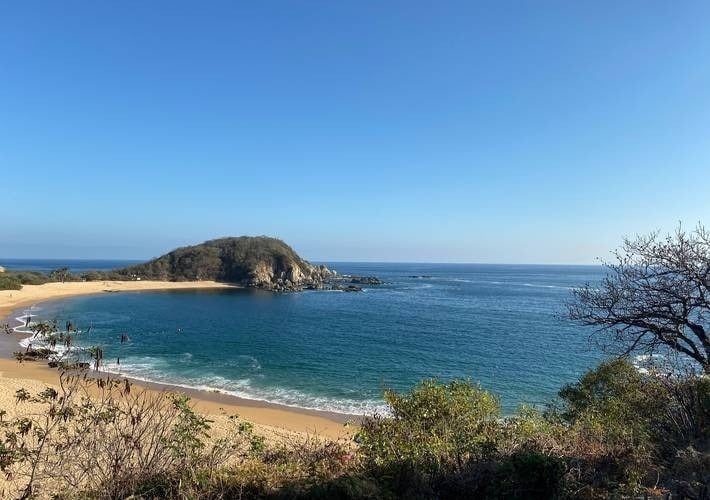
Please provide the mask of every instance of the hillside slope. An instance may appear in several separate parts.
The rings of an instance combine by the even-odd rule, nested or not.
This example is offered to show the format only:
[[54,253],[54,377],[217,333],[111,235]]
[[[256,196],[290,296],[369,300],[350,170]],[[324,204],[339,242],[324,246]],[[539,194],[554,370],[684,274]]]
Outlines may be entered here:
[[242,236],[223,238],[207,241],[201,244],[179,248],[148,262],[119,270],[119,272],[132,278],[178,281],[209,280],[232,283],[271,290],[293,290],[322,288],[326,279],[334,274],[324,266],[315,266],[300,257],[290,246],[278,239],[262,236],[256,237]]

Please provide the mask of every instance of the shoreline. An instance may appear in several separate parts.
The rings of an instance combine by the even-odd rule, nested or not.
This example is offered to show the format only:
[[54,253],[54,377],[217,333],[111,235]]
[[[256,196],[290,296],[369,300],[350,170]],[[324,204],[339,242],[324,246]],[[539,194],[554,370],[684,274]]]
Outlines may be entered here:
[[52,282],[40,285],[23,285],[21,290],[0,290],[0,316],[5,322],[8,316],[17,310],[44,302],[70,297],[116,292],[129,292],[152,291],[210,289],[241,289],[241,286],[211,281],[179,282],[159,281],[107,281],[69,282]]
[[[292,432],[312,434],[336,439],[349,437],[352,433],[343,425],[350,422],[356,423],[362,416],[303,408],[236,396],[219,392],[214,392],[172,384],[140,380],[127,376],[105,372],[89,370],[89,376],[128,379],[134,386],[157,392],[177,392],[189,395],[197,411],[210,415],[236,414],[256,424]],[[213,282],[128,282],[111,281],[107,282],[85,282],[51,283],[43,285],[24,285],[22,290],[0,290],[0,318],[12,328],[23,325],[17,318],[23,315],[27,309],[38,304],[77,296],[119,291],[132,292],[177,290],[242,288],[226,284]],[[21,363],[11,358],[13,353],[22,347],[18,343],[28,335],[17,333],[0,337],[0,376],[7,379],[33,380],[56,385],[59,377],[59,371],[49,367],[42,361],[25,361]]]

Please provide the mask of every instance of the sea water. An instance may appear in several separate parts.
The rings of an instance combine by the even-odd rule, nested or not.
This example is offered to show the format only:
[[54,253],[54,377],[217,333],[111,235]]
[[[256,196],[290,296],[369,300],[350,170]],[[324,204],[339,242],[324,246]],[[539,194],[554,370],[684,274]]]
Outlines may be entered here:
[[568,266],[327,263],[341,273],[379,276],[385,284],[368,287],[358,293],[318,291],[277,294],[255,290],[202,290],[158,292],[122,292],[72,298],[38,305],[31,311],[41,319],[57,319],[60,326],[71,320],[82,332],[77,339],[80,345],[103,347],[105,370],[141,379],[227,393],[242,397],[307,408],[361,414],[383,410],[383,390],[407,391],[424,378],[469,379],[498,395],[507,414],[522,403],[541,406],[552,399],[563,384],[573,381],[604,356],[590,339],[592,331],[566,319],[566,305],[575,287],[600,281],[602,269],[595,266]]

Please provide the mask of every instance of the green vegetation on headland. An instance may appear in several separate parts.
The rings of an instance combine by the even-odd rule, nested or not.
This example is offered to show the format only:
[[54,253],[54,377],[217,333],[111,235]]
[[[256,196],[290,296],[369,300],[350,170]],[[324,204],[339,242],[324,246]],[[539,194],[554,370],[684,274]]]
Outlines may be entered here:
[[233,283],[263,288],[276,289],[319,288],[332,273],[324,266],[314,266],[303,259],[289,246],[281,240],[267,237],[251,237],[244,236],[211,240],[198,245],[180,248],[146,263],[123,269],[118,271],[128,276],[149,279],[177,281],[210,280]]
[[279,239],[262,236],[258,237],[240,236],[212,240],[196,245],[179,248],[145,263],[110,271],[91,271],[79,274],[70,273],[67,268],[58,269],[48,274],[24,272],[9,272],[0,274],[0,289],[18,289],[24,284],[38,284],[53,281],[149,280],[172,281],[189,281],[206,280],[237,284],[245,286],[276,291],[292,291],[306,289],[336,288],[348,291],[359,291],[359,285],[375,285],[381,283],[377,278],[341,276],[323,265],[315,266],[303,259],[289,246]]

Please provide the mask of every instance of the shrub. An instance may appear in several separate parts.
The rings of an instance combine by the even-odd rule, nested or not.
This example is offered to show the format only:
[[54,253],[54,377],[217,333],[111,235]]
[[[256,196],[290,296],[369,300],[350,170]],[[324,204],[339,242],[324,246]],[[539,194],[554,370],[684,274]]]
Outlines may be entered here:
[[20,290],[22,287],[22,283],[16,276],[12,275],[6,275],[6,273],[2,273],[0,276],[0,290]]
[[18,391],[16,397],[19,405],[29,402],[39,405],[40,411],[0,422],[4,432],[0,447],[0,464],[2,471],[20,481],[23,498],[37,495],[41,484],[51,483],[60,484],[69,492],[84,489],[88,498],[124,498],[141,486],[155,479],[179,475],[182,481],[195,481],[203,467],[213,468],[246,446],[235,433],[230,440],[217,440],[209,449],[204,441],[210,422],[192,411],[185,396],[134,391],[128,381],[89,378],[64,372],[60,378],[60,390],[48,389],[34,396],[23,390]]
[[433,380],[421,382],[410,394],[399,394],[387,390],[385,397],[392,415],[376,415],[363,421],[355,440],[360,444],[365,465],[374,473],[392,477],[392,488],[400,494],[425,494],[447,475],[464,468],[468,463],[491,456],[495,452],[500,432],[500,408],[498,400],[490,393],[466,381],[453,381],[447,384],[440,384]]
[[97,271],[88,271],[81,274],[80,278],[85,281],[100,281],[106,279],[106,273]]
[[631,493],[637,490],[652,464],[651,422],[655,414],[667,405],[667,399],[659,384],[638,372],[627,359],[616,359],[602,363],[582,376],[578,382],[563,387],[559,394],[563,404],[561,418],[569,424],[566,439],[566,452],[570,465],[574,471],[573,480],[579,484]]
[[[559,392],[561,406],[545,413],[525,406],[512,416],[501,418],[497,398],[467,381],[444,383],[426,380],[404,395],[387,390],[388,414],[364,418],[355,443],[307,438],[268,443],[254,432],[253,426],[232,416],[232,430],[226,438],[213,441],[209,436],[211,422],[193,411],[186,396],[133,391],[127,382],[62,374],[60,391],[49,388],[35,395],[21,388],[14,393],[18,405],[34,404],[36,412],[11,418],[0,411],[0,470],[20,481],[23,496],[55,493],[56,498],[339,498],[439,498],[532,499],[625,497],[649,493],[673,493],[679,497],[708,498],[710,478],[710,428],[710,380],[699,377],[661,377],[638,374],[627,361],[614,360],[602,364]],[[57,492],[46,489],[49,483],[57,486]]]
[[586,373],[577,383],[566,386],[559,392],[563,405],[559,415],[569,426],[565,438],[567,453],[576,472],[576,482],[606,489],[632,492],[645,485],[652,486],[660,480],[668,484],[707,484],[710,479],[707,468],[710,443],[710,380],[692,373],[652,374],[641,374],[624,358],[603,363]]
[[564,459],[530,449],[521,449],[509,455],[500,455],[494,460],[470,463],[462,469],[443,478],[437,487],[436,496],[442,498],[522,499],[552,499],[562,497],[566,467]]

